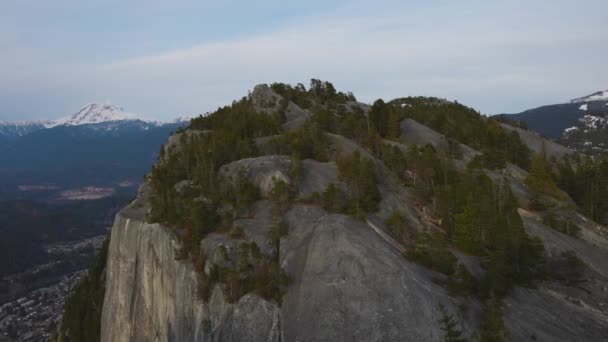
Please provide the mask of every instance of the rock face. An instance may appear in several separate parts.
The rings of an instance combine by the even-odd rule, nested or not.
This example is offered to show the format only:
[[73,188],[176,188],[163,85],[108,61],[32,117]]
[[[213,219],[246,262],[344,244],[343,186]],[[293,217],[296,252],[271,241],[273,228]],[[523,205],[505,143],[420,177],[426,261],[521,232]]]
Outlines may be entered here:
[[441,318],[438,308],[439,303],[446,305],[449,311],[458,315],[458,310],[444,290],[433,282],[425,270],[405,260],[400,254],[383,240],[366,224],[344,215],[329,215],[320,208],[297,206],[286,214],[290,227],[289,237],[285,244],[283,263],[289,274],[293,274],[294,280],[286,295],[281,309],[284,341],[442,341],[443,335],[436,322]]
[[[161,225],[145,223],[145,194],[141,194],[136,201],[118,214],[113,228],[109,250],[107,286],[102,318],[102,341],[323,341],[341,339],[365,341],[404,341],[441,340],[443,335],[436,322],[441,318],[438,307],[441,302],[456,316],[460,315],[455,303],[440,286],[434,284],[428,271],[407,261],[368,226],[347,216],[328,214],[322,208],[302,205],[293,207],[285,216],[291,231],[284,242],[281,258],[283,266],[293,278],[281,308],[254,295],[246,295],[234,304],[226,303],[220,289],[216,287],[207,305],[197,299],[197,276],[191,264],[175,260],[176,240],[170,231]],[[262,200],[254,218],[245,229],[247,237],[269,228],[264,224],[265,206]],[[212,235],[202,241],[208,246],[223,244]],[[469,333],[474,330],[464,325]]]
[[275,112],[280,106],[280,102],[282,97],[274,92],[268,85],[262,84],[256,86],[252,92],[251,97],[254,107],[257,112],[261,112],[270,113]]
[[137,341],[279,341],[279,310],[276,304],[267,302],[254,295],[243,296],[236,304],[225,303],[220,288],[215,289],[209,304],[204,304],[197,299],[197,276],[191,264],[175,260],[176,240],[170,231],[161,225],[145,223],[147,197],[143,191],[137,200],[118,214],[112,230],[107,267],[107,285],[101,324],[102,333],[101,341],[108,342]]
[[501,124],[502,128],[508,131],[512,131],[518,133],[522,141],[534,152],[539,154],[544,152],[549,157],[554,157],[560,159],[567,155],[574,154],[574,151],[566,147],[556,143],[550,140],[542,138],[539,134],[534,132],[525,130],[506,124]]

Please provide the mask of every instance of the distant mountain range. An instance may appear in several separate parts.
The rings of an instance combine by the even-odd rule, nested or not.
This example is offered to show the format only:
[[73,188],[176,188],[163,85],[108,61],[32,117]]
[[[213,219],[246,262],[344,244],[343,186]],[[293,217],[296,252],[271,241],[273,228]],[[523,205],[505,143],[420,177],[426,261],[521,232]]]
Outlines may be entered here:
[[123,108],[108,104],[102,104],[92,103],[86,105],[73,115],[55,120],[29,121],[8,122],[4,121],[0,121],[0,136],[7,138],[12,138],[19,137],[44,129],[53,128],[59,126],[74,126],[133,121],[138,121],[147,124],[147,126],[161,126],[170,123],[176,123],[189,121],[191,119],[184,117],[176,119],[171,122],[164,122],[145,119],[133,113],[126,112]]
[[51,199],[62,198],[62,193],[82,193],[81,188],[124,190],[126,183],[131,187],[137,186],[156,158],[157,152],[170,133],[187,123],[189,119],[180,118],[172,122],[162,122],[144,119],[119,107],[106,104],[93,104],[87,105],[72,115],[61,119],[32,122],[0,122],[0,198],[46,198]]
[[608,90],[595,92],[589,95],[574,99],[567,103],[547,105],[532,109],[516,114],[501,114],[500,117],[513,121],[524,123],[527,128],[540,133],[578,151],[590,154],[608,153]]
[[578,125],[578,119],[586,115],[608,112],[608,90],[604,91],[599,91],[589,95],[571,100],[569,103],[547,105],[531,109],[515,114],[503,114],[499,115],[512,120],[526,122],[528,128],[538,132],[552,139],[559,139],[565,129]]

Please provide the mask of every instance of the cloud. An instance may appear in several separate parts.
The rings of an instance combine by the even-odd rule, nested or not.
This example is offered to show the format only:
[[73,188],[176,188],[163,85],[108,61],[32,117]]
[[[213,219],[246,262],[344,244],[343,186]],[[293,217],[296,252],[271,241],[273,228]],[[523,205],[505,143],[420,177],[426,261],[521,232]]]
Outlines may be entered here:
[[284,82],[304,82],[313,77],[332,81],[339,89],[352,91],[364,101],[410,95],[435,95],[458,100],[490,113],[521,110],[531,105],[562,101],[607,86],[608,71],[602,58],[608,51],[607,24],[592,14],[576,17],[566,8],[535,8],[531,4],[527,13],[516,5],[496,5],[479,2],[474,7],[443,2],[441,6],[386,5],[373,8],[361,3],[322,14],[290,19],[277,27],[256,33],[241,32],[238,36],[208,41],[187,47],[92,63],[56,63],[51,65],[41,62],[44,56],[24,57],[24,50],[13,50],[2,57],[0,89],[15,93],[20,88],[24,95],[30,87],[54,92],[71,106],[97,99],[109,99],[131,111],[159,117],[198,113],[213,109],[243,95],[257,83]]

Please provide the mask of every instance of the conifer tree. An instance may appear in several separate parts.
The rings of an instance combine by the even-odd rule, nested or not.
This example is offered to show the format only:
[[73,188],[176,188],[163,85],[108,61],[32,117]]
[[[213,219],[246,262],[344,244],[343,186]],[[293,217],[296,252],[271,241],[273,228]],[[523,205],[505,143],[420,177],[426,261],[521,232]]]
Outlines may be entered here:
[[466,342],[466,340],[463,336],[463,331],[457,326],[459,325],[452,315],[447,312],[447,310],[443,304],[439,304],[438,308],[442,316],[440,320],[439,319],[440,329],[445,333],[444,337],[444,341],[449,342]]
[[390,110],[389,113],[387,121],[387,138],[392,139],[398,139],[401,133],[400,122],[398,113],[394,110]]

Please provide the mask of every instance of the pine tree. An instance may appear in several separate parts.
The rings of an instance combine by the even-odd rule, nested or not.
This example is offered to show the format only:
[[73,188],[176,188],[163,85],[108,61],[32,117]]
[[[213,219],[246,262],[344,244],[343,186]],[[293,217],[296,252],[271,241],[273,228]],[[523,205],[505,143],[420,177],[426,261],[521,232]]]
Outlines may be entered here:
[[466,252],[473,254],[480,254],[482,249],[479,231],[479,209],[474,202],[472,195],[467,198],[466,204],[463,211],[455,215],[455,232],[454,234],[456,246]]
[[491,297],[487,302],[484,309],[483,319],[480,326],[480,341],[485,342],[496,342],[509,341],[510,337],[503,320],[500,300],[495,297]]
[[532,161],[532,162],[529,174],[525,181],[528,186],[533,190],[544,194],[559,198],[561,195],[558,187],[554,182],[545,158],[541,156],[536,156]]
[[458,327],[459,325],[452,315],[447,312],[447,310],[443,304],[439,304],[438,308],[442,316],[440,320],[439,319],[440,329],[445,333],[444,337],[444,341],[449,342],[465,342],[466,340],[463,336],[462,330]]
[[381,99],[377,99],[374,103],[368,115],[370,120],[371,124],[376,132],[382,137],[387,137],[387,132],[389,117],[389,106]]
[[400,122],[398,113],[394,110],[390,110],[389,113],[387,123],[387,138],[392,139],[398,139],[401,133]]

